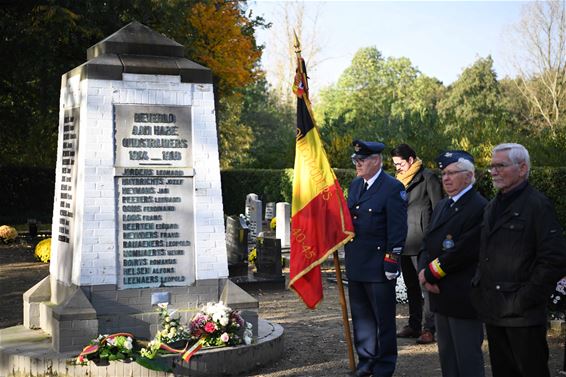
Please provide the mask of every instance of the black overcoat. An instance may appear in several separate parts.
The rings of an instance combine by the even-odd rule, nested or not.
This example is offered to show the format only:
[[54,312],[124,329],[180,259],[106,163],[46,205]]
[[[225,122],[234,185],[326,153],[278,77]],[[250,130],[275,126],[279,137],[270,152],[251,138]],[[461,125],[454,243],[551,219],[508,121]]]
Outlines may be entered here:
[[566,242],[552,204],[549,199],[528,184],[495,222],[489,225],[496,198],[490,202],[486,208],[482,225],[480,259],[477,272],[472,282],[473,288],[472,297],[481,319],[488,324],[496,326],[513,327],[520,327],[545,325],[547,321],[547,303],[550,295],[559,279],[566,275]]
[[[472,188],[455,203],[450,208],[443,210],[449,198],[442,199],[434,209],[429,229],[425,237],[419,261],[419,269],[428,268],[429,263],[438,258],[441,266],[446,275],[439,280],[430,282],[439,284],[440,294],[429,293],[431,311],[452,317],[471,319],[478,318],[470,300],[471,280],[476,270],[479,251],[479,239],[483,210],[488,201],[473,188]],[[451,238],[454,247],[444,247],[451,246],[444,241]]]

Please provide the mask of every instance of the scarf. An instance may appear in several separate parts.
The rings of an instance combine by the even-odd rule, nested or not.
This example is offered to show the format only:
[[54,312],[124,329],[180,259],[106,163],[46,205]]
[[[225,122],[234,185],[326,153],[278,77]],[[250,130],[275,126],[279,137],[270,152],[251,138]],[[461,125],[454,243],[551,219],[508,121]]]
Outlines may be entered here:
[[396,174],[396,178],[403,183],[406,189],[412,180],[418,171],[421,169],[422,165],[422,161],[418,157],[416,160],[410,167],[406,172],[401,172]]

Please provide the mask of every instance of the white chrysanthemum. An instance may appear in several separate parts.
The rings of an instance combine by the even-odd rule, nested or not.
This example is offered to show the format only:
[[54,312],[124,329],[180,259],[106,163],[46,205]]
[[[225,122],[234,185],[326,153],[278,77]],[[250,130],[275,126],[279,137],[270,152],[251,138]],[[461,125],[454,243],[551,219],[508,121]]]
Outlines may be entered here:
[[229,322],[229,319],[226,317],[222,317],[219,322],[222,326],[227,326]]

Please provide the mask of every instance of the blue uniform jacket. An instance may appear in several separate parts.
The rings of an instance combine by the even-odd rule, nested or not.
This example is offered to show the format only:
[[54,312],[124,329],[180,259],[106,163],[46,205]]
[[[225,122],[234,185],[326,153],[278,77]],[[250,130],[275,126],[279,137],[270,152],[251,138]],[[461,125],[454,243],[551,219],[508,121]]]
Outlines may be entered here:
[[345,245],[346,272],[349,280],[364,282],[386,282],[383,265],[384,254],[391,251],[395,248],[403,248],[407,234],[407,197],[403,184],[394,178],[382,171],[372,186],[362,195],[364,180],[360,177],[353,180],[348,191],[348,205],[353,222],[355,233],[355,238]]

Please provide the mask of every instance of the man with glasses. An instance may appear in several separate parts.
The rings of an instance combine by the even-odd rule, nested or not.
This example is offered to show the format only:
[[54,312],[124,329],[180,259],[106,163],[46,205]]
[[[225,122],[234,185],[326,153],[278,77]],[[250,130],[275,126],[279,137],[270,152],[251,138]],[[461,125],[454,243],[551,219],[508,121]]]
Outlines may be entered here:
[[348,204],[356,235],[353,240],[345,245],[345,255],[349,297],[354,333],[354,341],[359,360],[355,376],[391,377],[395,369],[397,357],[396,326],[395,320],[396,306],[395,288],[396,278],[400,275],[398,262],[403,249],[407,233],[407,196],[404,187],[399,181],[382,171],[382,159],[383,143],[355,140],[352,144],[354,148],[352,161],[356,169],[357,177],[352,181],[348,193]]
[[546,339],[547,301],[558,280],[566,274],[566,242],[552,204],[546,197],[529,184],[530,159],[528,151],[522,145],[509,143],[496,146],[492,151],[491,164],[489,168],[494,186],[499,190],[495,198],[486,206],[483,219],[478,270],[472,281],[472,299],[481,319],[485,322],[493,377],[550,376],[548,366],[548,347]]
[[479,237],[483,212],[487,200],[474,189],[475,177],[474,159],[467,152],[451,150],[441,154],[437,159],[437,165],[442,171],[442,185],[448,197],[440,201],[433,211],[431,221],[424,239],[419,259],[419,280],[429,292],[430,300],[430,308],[435,314],[437,338],[442,377],[484,377],[484,361],[481,347],[483,340],[483,326],[472,305],[470,294],[471,286],[470,282],[476,270],[479,251]]
[[428,291],[419,284],[417,257],[421,248],[424,235],[428,227],[433,209],[442,198],[442,190],[440,182],[435,173],[424,167],[421,159],[417,157],[416,153],[408,144],[401,144],[390,152],[396,171],[396,178],[404,185],[408,195],[408,232],[401,261],[401,269],[407,293],[409,308],[409,316],[408,325],[404,326],[396,335],[401,338],[417,338],[416,343],[421,344],[428,344],[433,343],[435,330],[434,315],[430,310]]

